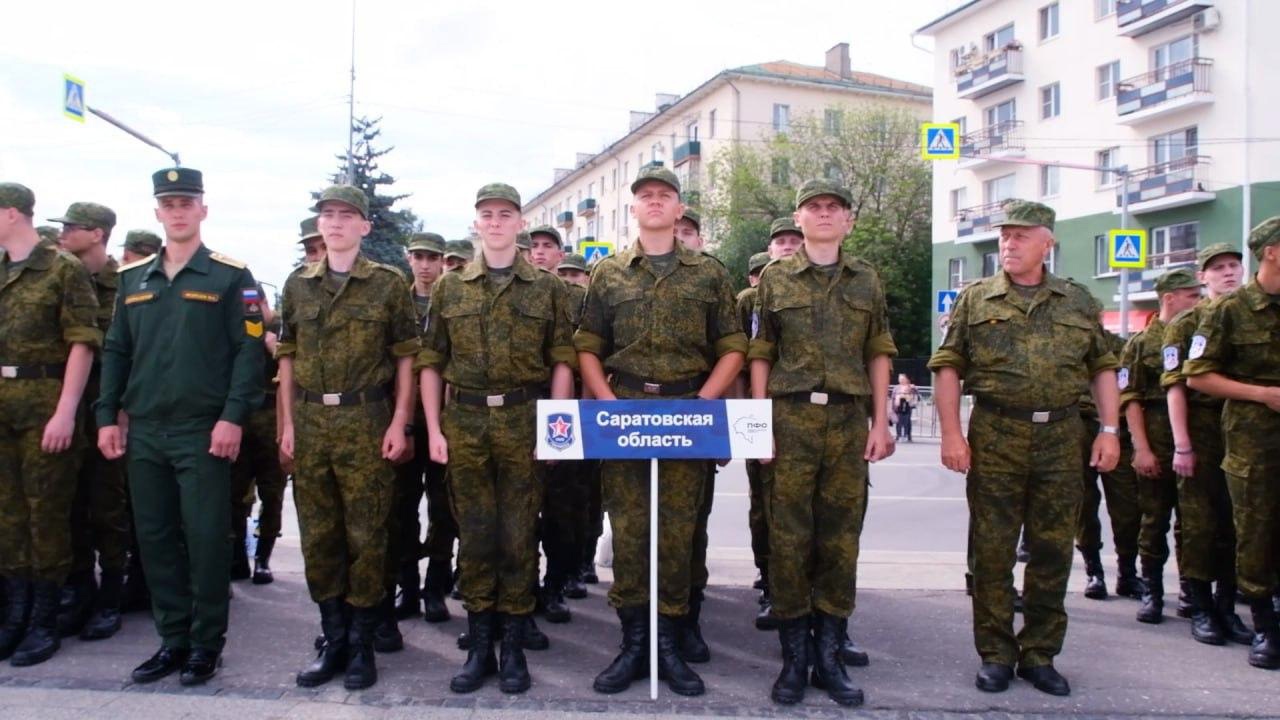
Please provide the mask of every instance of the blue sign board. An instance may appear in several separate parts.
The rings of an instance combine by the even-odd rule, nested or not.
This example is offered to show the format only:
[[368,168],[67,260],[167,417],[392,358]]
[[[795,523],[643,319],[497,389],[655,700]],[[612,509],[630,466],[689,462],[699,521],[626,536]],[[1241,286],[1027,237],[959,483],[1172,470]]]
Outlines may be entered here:
[[940,290],[937,296],[937,312],[945,314],[949,313],[956,300],[959,292],[955,290]]
[[537,457],[541,460],[611,459],[691,459],[770,458],[773,453],[771,400],[710,400],[668,399],[664,400],[540,400],[537,404]]

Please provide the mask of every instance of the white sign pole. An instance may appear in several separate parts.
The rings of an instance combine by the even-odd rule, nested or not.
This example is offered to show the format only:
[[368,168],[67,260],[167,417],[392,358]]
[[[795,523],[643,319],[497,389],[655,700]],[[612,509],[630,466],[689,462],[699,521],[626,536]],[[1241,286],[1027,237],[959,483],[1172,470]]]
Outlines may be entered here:
[[649,611],[649,648],[650,700],[657,700],[658,694],[658,626],[658,498],[659,466],[658,459],[651,459],[650,486],[650,541],[649,562],[650,566],[649,581],[650,606]]

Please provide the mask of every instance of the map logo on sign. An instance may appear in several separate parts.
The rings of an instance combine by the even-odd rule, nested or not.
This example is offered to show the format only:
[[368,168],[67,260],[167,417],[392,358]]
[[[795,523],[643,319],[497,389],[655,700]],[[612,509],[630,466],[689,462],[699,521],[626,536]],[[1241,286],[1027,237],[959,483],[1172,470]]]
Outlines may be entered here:
[[1141,269],[1146,267],[1147,234],[1145,230],[1137,229],[1114,229],[1109,231],[1109,265],[1113,268],[1130,268]]
[[960,155],[960,129],[958,123],[923,123],[921,127],[921,157],[926,160],[953,159],[958,159]]
[[71,119],[83,123],[85,119],[86,106],[84,97],[85,83],[81,80],[72,76],[64,74],[63,107],[64,114]]
[[737,419],[733,428],[735,433],[749,443],[755,444],[758,434],[763,433],[768,435],[770,428],[770,422],[760,420],[751,415],[747,415]]
[[548,445],[559,451],[563,451],[572,445],[574,441],[574,417],[566,413],[555,413],[548,417],[546,437]]

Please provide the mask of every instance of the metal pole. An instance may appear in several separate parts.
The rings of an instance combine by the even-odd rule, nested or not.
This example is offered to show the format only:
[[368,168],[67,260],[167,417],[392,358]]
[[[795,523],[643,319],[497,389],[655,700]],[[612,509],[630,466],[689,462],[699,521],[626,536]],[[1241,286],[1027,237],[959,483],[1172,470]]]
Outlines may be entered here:
[[139,132],[134,130],[105,112],[95,108],[86,106],[86,109],[91,113],[146,144],[161,151],[170,157],[176,166],[180,166],[180,159],[178,153],[169,151],[159,144]]
[[354,94],[355,78],[356,2],[352,0],[351,47],[349,105],[348,138],[348,148],[346,170],[346,181],[349,185],[354,182],[353,157],[354,122]]
[[[1120,287],[1120,336],[1127,339],[1129,335],[1129,268],[1123,266],[1120,271],[1119,283]],[[1127,167],[1121,171],[1122,185],[1121,212],[1121,227],[1126,230],[1130,229],[1131,219],[1129,213],[1129,198],[1130,176]]]
[[657,636],[658,608],[658,503],[659,463],[656,458],[651,460],[650,486],[649,591],[650,598],[649,617],[649,654],[650,700],[658,700],[658,641]]

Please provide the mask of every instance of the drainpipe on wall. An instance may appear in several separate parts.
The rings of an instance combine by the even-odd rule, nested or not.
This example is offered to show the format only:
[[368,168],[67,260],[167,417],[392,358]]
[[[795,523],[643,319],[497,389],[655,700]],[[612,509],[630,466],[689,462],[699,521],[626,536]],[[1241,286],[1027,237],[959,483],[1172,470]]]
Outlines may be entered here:
[[1252,201],[1250,163],[1250,100],[1249,96],[1250,86],[1249,82],[1250,74],[1250,25],[1249,10],[1252,4],[1251,0],[1244,0],[1244,30],[1245,36],[1242,48],[1244,58],[1243,87],[1243,131],[1244,142],[1242,146],[1243,154],[1242,214],[1241,246],[1244,277],[1249,279],[1251,272],[1251,253],[1248,246],[1248,240],[1252,225]]

